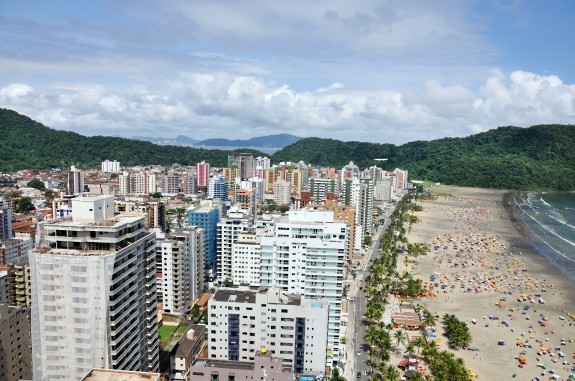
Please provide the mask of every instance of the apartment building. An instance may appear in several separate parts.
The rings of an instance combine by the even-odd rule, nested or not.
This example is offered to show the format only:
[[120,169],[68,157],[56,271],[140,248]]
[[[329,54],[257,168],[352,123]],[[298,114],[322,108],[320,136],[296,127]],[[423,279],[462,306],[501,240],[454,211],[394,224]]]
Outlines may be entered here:
[[241,361],[255,361],[256,353],[264,351],[269,352],[271,356],[281,358],[283,363],[293,367],[294,373],[321,374],[325,371],[325,363],[327,348],[327,329],[330,310],[328,300],[308,300],[297,294],[286,294],[274,287],[257,287],[237,286],[239,287],[221,288],[210,298],[208,314],[208,350],[210,359]]
[[217,277],[217,224],[221,218],[222,214],[222,204],[217,200],[202,200],[197,206],[191,207],[187,210],[188,216],[188,226],[197,226],[205,230],[204,251],[205,255],[204,262],[204,278],[205,282],[211,282]]
[[163,313],[180,317],[189,311],[203,289],[203,266],[205,230],[197,227],[192,226],[178,229],[174,233],[167,234],[157,231],[156,250],[156,258],[158,293],[163,305]]
[[16,306],[10,306],[4,303],[0,303],[0,380],[5,381],[9,381],[32,380],[32,355],[30,339],[30,309]]
[[226,280],[232,280],[233,274],[233,244],[240,233],[247,232],[251,226],[252,220],[248,214],[237,209],[233,209],[228,212],[228,215],[220,220],[217,224],[217,264],[218,270],[217,275],[218,279],[222,282]]
[[8,201],[7,201],[2,197],[0,197],[0,240],[12,238],[12,210],[10,205]]
[[74,199],[72,203],[74,214],[72,221],[64,221],[45,225],[45,235],[37,248],[30,253],[30,262],[32,289],[32,348],[35,379],[79,380],[93,367],[154,372],[159,370],[159,346],[158,341],[155,234],[145,231],[146,216],[140,213],[125,213],[114,217],[113,196],[100,196]]
[[232,245],[232,282],[237,285],[242,284],[248,284],[254,286],[259,286],[261,269],[260,263],[261,259],[261,246],[260,237],[254,232],[247,232],[245,233],[239,233]]
[[283,292],[303,295],[307,299],[324,299],[329,302],[330,308],[328,331],[328,355],[325,363],[330,366],[338,361],[339,357],[340,330],[343,287],[343,269],[349,242],[349,228],[346,222],[335,222],[333,211],[298,210],[290,211],[275,224],[275,231],[261,236],[261,263],[260,286],[279,287]]

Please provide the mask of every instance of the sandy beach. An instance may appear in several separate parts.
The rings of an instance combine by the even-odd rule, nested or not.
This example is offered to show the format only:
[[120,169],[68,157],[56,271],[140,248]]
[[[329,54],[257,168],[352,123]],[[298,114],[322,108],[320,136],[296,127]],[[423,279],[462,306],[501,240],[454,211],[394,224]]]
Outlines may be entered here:
[[[443,187],[430,190],[443,195],[432,201],[417,201],[425,210],[415,213],[421,221],[413,225],[407,239],[413,243],[426,242],[431,250],[427,255],[415,259],[415,264],[404,265],[418,277],[431,284],[437,296],[418,301],[441,317],[448,312],[468,322],[473,338],[472,346],[479,351],[463,350],[455,351],[477,375],[480,380],[533,380],[536,376],[541,380],[548,380],[555,374],[565,381],[574,372],[575,351],[575,283],[566,278],[544,258],[538,255],[514,227],[503,205],[504,191],[469,188]],[[441,348],[446,349],[447,340],[442,334],[440,321],[437,325],[437,338],[442,339]],[[519,356],[527,362],[520,367]],[[505,344],[499,345],[501,339]]]

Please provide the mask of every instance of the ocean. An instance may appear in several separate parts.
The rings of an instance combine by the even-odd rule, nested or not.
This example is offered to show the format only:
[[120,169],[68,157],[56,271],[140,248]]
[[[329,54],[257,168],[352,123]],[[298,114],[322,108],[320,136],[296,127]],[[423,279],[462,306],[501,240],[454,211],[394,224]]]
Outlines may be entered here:
[[524,235],[528,238],[538,253],[545,257],[565,275],[575,281],[575,193],[551,193],[519,192],[511,195],[513,217],[520,226]]

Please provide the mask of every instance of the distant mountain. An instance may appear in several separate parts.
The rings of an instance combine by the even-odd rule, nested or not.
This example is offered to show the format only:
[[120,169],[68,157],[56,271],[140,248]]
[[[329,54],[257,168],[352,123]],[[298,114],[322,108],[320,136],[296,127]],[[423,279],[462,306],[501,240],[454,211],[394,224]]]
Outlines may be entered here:
[[235,139],[237,140],[219,139],[208,139],[200,141],[195,144],[198,146],[222,146],[245,147],[275,147],[282,148],[300,140],[303,138],[288,134],[278,134],[274,135],[271,135],[253,138],[245,140]]
[[192,146],[199,142],[198,140],[182,135],[180,135],[174,138],[152,137],[134,136],[130,138],[132,139],[151,142],[155,144],[164,145],[188,146]]
[[257,137],[245,140],[237,139],[233,140],[218,138],[202,140],[198,140],[182,135],[180,135],[175,138],[149,137],[134,136],[132,139],[147,141],[157,144],[164,145],[194,146],[201,147],[270,147],[281,148],[294,143],[302,139],[303,138],[288,134],[275,134],[277,135],[272,135]]

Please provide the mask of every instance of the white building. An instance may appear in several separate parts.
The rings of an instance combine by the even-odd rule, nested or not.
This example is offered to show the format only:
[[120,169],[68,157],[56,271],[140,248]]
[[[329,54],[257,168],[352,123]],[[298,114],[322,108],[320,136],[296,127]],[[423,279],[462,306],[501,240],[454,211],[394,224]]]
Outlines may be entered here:
[[274,195],[274,202],[278,205],[291,205],[291,186],[290,182],[281,180],[273,183]]
[[158,293],[163,303],[163,313],[180,317],[190,310],[194,301],[199,297],[199,293],[203,284],[203,265],[205,230],[195,227],[181,228],[170,234],[165,234],[161,232],[157,232],[156,248]]
[[330,302],[330,313],[328,331],[328,355],[326,361],[326,365],[330,366],[339,360],[340,329],[343,286],[343,269],[349,237],[349,226],[344,222],[335,222],[333,212],[329,211],[306,210],[290,211],[276,223],[274,234],[262,235],[261,240],[261,264],[260,285],[277,287],[287,293],[296,293],[302,295],[307,299],[324,299]]
[[112,195],[73,199],[73,221],[45,224],[45,234],[38,248],[30,252],[30,261],[32,288],[32,349],[35,380],[79,380],[93,367],[136,371],[159,371],[156,277],[155,235],[145,231],[146,219],[145,214],[127,213],[114,217],[114,207]]
[[373,224],[373,210],[374,190],[373,181],[369,179],[360,180],[355,178],[352,180],[346,180],[345,200],[345,204],[355,206],[356,210],[356,215],[355,222],[362,226],[362,231],[364,235],[371,235]]
[[261,258],[261,252],[260,237],[254,232],[252,233],[242,233],[238,234],[237,238],[232,245],[232,282],[237,285],[242,284],[249,284],[253,286],[258,286],[260,283],[260,276],[261,268],[260,264]]
[[292,365],[294,373],[324,374],[327,348],[327,328],[330,312],[329,303],[325,300],[307,300],[296,294],[284,294],[277,288],[251,288],[245,287],[221,288],[210,298],[208,316],[209,342],[208,351],[210,359],[245,361],[254,361],[257,352],[266,349],[275,357],[281,358],[284,364]]
[[112,161],[106,160],[101,163],[101,172],[105,173],[109,173],[120,172],[120,164],[117,160]]
[[251,225],[251,220],[248,214],[237,211],[230,211],[226,217],[221,219],[217,224],[217,249],[218,279],[221,281],[232,280],[233,266],[233,254],[232,245],[240,233],[247,232]]

